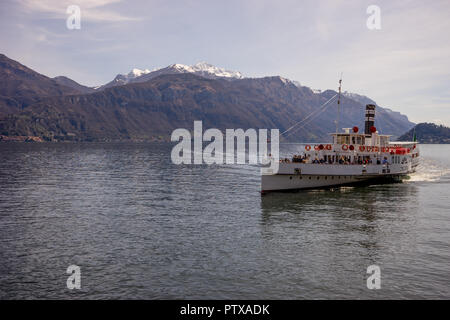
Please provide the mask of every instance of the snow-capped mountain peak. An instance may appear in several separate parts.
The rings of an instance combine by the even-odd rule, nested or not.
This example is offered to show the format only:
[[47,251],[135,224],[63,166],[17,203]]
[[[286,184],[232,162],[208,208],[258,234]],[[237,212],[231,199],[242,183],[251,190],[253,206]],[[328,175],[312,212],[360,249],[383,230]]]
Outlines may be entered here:
[[207,78],[215,79],[216,78],[225,78],[230,80],[239,79],[243,79],[244,77],[240,72],[227,70],[210,64],[205,62],[200,62],[192,66],[176,63],[164,68],[157,68],[152,70],[146,69],[143,70],[134,68],[127,74],[118,74],[114,79],[114,80],[98,88],[97,90],[101,90],[105,88],[121,85],[124,85],[129,83],[144,82],[149,80],[156,76],[168,73],[168,74],[175,73],[192,73]]
[[192,73],[196,71],[190,66],[182,64],[172,64],[172,65],[168,67],[173,68],[179,71],[183,72],[187,72]]
[[149,69],[142,70],[135,68],[133,68],[127,75],[128,78],[135,78],[140,76],[144,74],[147,74],[151,72]]
[[217,76],[217,77],[221,77],[232,78],[240,79],[244,78],[244,77],[240,72],[227,70],[223,68],[217,67],[206,62],[200,62],[190,67],[195,71],[193,72],[205,73]]
[[227,70],[223,68],[217,67],[213,65],[206,62],[200,62],[190,66],[182,64],[173,64],[169,67],[177,70],[184,73],[194,73],[205,76],[214,77],[219,77],[230,78],[241,79],[245,77],[239,72]]
[[115,77],[114,81],[119,83],[122,84],[126,84],[130,82],[130,80],[134,79],[146,74],[150,73],[151,71],[147,69],[143,70],[137,69],[138,68],[134,68],[127,74],[119,74]]

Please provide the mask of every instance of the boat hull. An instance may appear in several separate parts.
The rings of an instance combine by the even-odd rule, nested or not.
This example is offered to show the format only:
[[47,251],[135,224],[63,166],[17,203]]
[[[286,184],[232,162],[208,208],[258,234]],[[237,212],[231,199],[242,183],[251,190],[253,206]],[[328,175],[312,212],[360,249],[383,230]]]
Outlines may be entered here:
[[368,175],[342,175],[338,176],[328,175],[329,176],[321,175],[298,175],[279,174],[275,175],[263,175],[261,183],[261,192],[263,193],[278,191],[292,191],[304,189],[323,188],[346,185],[370,183],[400,182],[408,176],[404,174]]

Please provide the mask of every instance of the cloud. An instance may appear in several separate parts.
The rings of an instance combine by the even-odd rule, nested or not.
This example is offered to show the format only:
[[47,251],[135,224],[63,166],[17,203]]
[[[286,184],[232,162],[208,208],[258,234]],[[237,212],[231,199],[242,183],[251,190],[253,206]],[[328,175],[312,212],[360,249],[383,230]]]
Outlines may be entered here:
[[57,19],[62,18],[66,18],[67,16],[66,10],[69,5],[78,5],[81,10],[81,16],[83,20],[95,22],[110,22],[133,21],[140,20],[140,18],[127,16],[112,10],[104,7],[109,5],[121,2],[121,0],[64,0],[21,0],[20,3],[24,9],[31,13],[42,13],[47,15],[48,17]]

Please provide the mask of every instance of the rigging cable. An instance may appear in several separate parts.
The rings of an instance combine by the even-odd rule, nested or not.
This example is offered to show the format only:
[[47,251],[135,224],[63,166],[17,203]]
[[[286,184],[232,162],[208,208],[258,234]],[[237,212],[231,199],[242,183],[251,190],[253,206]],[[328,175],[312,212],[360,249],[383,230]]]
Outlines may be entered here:
[[[283,135],[290,131],[299,125],[302,124],[306,125],[308,123],[305,121],[311,120],[326,110],[326,105],[330,103],[338,94],[336,94],[332,97],[321,106],[317,109],[319,110],[314,111],[305,118],[295,124],[280,134]],[[297,128],[297,130],[303,127],[302,125],[301,127]],[[286,137],[293,133],[292,131],[291,133],[286,136]],[[294,133],[296,131],[295,129]]]

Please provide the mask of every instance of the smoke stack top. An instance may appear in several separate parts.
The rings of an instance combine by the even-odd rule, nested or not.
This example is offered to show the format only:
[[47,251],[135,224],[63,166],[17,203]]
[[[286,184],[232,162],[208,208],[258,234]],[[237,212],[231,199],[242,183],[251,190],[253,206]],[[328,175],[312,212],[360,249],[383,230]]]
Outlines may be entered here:
[[374,127],[375,111],[376,106],[372,104],[368,104],[366,105],[365,122],[365,134],[367,135],[371,135],[371,128]]

